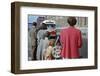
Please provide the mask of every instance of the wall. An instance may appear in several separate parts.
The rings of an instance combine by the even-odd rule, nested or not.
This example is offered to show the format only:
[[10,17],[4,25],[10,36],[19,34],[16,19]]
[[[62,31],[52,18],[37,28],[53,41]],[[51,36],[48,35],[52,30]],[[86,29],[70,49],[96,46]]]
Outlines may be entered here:
[[[1,0],[0,5],[0,76],[18,76],[11,73],[10,72],[10,64],[11,56],[10,58],[11,52],[11,39],[10,41],[11,35],[11,22],[10,24],[11,19],[10,10],[10,3],[14,1],[16,0],[13,0]],[[99,76],[100,73],[99,69],[100,71],[100,59],[99,60],[98,62],[99,66],[98,70],[89,70],[73,71],[57,72],[49,73],[45,73],[31,74],[27,74],[17,75],[20,76],[24,76],[22,75],[27,76],[56,76],[54,75],[58,76],[56,75],[61,76],[85,76],[85,75],[88,76]],[[45,3],[61,4],[81,5],[93,6],[97,6],[99,7],[98,10],[99,8],[98,16],[98,20],[100,20],[100,8],[99,3],[100,5],[100,0],[17,0],[18,1],[34,2]],[[98,51],[99,57],[97,58],[100,58],[100,48],[99,45],[100,47],[100,34],[98,35]],[[99,27],[98,25],[98,34],[99,32],[100,33],[100,25]],[[100,22],[97,23],[100,24]]]

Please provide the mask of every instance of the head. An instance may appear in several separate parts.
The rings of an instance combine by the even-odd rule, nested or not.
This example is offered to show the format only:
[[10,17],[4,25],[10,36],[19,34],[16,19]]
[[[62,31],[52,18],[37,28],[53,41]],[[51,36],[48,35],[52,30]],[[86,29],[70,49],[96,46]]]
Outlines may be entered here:
[[46,24],[44,23],[42,23],[41,28],[42,29],[46,30],[47,28]]
[[72,26],[76,25],[77,21],[75,17],[69,17],[67,21],[70,26]]
[[34,22],[31,24],[36,27],[38,25],[36,24],[38,23]]
[[49,45],[52,46],[55,44],[55,39],[49,39]]

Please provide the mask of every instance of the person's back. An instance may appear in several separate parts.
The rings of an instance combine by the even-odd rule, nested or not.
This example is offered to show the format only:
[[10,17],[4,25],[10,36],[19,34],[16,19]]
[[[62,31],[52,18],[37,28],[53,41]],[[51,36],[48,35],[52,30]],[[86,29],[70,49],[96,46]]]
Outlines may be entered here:
[[73,26],[71,26],[65,29],[61,30],[60,36],[62,45],[62,50],[61,54],[63,58],[79,58],[80,54],[79,56],[79,51],[77,50],[81,47],[82,43],[81,31],[77,29]]

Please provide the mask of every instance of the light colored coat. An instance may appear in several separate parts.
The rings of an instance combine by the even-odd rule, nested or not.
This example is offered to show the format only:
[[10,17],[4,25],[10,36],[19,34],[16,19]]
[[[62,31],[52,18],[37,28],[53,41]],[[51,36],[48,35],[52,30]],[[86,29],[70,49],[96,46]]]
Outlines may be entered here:
[[36,46],[36,30],[35,26],[31,26],[33,27],[29,30],[28,35],[28,44],[29,56],[29,60],[34,59],[34,53]]
[[47,46],[48,40],[45,40],[45,38],[46,30],[39,30],[38,34],[37,32],[37,36],[38,42],[37,40],[38,44],[37,49],[37,55],[36,53],[37,60],[42,60],[43,58],[43,52],[46,46]]
[[32,26],[32,27],[29,32],[29,35],[31,39],[31,44],[33,47],[36,46],[36,30],[35,26]]

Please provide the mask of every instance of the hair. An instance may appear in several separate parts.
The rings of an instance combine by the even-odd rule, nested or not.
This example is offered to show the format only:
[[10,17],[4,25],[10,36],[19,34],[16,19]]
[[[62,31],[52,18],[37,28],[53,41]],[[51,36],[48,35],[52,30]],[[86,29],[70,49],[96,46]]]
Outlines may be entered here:
[[72,26],[76,25],[77,21],[75,17],[69,17],[67,21],[70,26]]
[[47,28],[46,24],[44,23],[42,23],[41,28],[42,29],[46,30]]
[[37,23],[35,22],[31,23],[34,25],[32,26],[37,26]]

